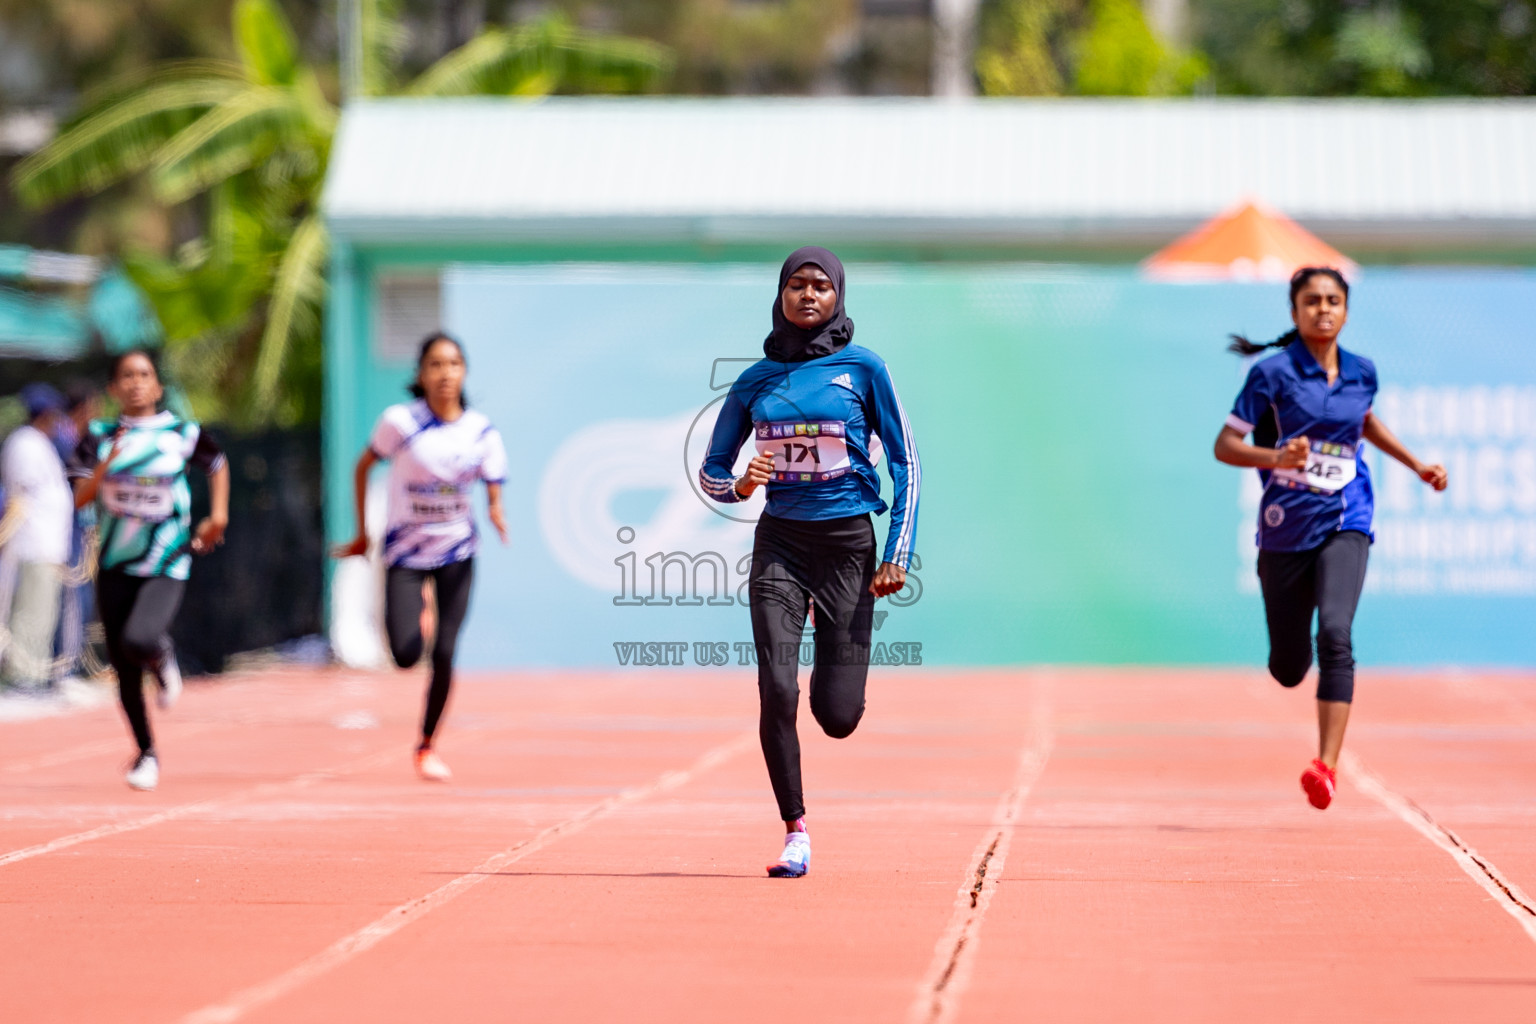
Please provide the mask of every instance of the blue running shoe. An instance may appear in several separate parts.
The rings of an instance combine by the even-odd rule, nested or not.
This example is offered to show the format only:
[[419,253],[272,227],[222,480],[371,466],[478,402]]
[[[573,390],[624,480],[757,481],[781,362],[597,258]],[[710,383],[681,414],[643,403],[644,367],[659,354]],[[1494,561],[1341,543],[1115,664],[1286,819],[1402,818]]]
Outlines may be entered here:
[[785,846],[778,861],[767,868],[768,877],[801,877],[807,873],[811,853],[809,835],[805,832],[791,832],[786,837]]

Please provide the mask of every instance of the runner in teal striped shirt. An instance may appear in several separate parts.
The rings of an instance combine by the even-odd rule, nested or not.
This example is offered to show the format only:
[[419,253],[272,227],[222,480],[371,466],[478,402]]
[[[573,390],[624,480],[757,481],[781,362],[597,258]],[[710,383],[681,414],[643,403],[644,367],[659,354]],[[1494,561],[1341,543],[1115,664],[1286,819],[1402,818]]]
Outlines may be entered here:
[[[168,632],[183,596],[193,553],[205,553],[221,542],[228,520],[229,472],[223,453],[198,424],[157,409],[164,392],[150,354],[136,349],[115,359],[108,391],[121,407],[118,420],[92,422],[83,436],[71,464],[77,509],[96,501],[99,506],[98,603],[110,659],[118,675],[121,703],[140,751],[126,779],[134,789],[151,790],[158,784],[159,767],[142,692],[142,669],[149,668],[159,680],[158,704],[169,709],[179,693],[181,682]],[[206,471],[210,482],[210,515],[192,529],[188,466]]]

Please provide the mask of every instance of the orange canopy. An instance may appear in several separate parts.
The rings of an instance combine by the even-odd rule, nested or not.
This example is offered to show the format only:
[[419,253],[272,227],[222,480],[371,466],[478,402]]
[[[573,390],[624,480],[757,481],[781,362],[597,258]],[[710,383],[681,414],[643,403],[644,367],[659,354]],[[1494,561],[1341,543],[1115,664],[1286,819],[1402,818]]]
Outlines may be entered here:
[[1355,263],[1282,214],[1253,202],[1246,202],[1236,208],[1223,213],[1143,261],[1143,271],[1154,279],[1184,281],[1204,280],[1285,281],[1301,266],[1332,266],[1351,278],[1359,268]]

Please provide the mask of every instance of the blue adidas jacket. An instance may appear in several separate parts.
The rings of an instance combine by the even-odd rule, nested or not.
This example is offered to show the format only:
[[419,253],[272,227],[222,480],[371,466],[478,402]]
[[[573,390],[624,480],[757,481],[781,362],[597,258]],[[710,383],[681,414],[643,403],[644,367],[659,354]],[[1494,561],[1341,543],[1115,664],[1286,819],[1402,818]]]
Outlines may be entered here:
[[762,359],[741,374],[725,397],[699,477],[704,493],[724,503],[738,502],[733,468],[742,445],[751,437],[759,453],[774,456],[774,473],[767,487],[767,513],[780,519],[825,520],[888,510],[881,498],[871,449],[872,437],[884,450],[895,491],[883,560],[907,569],[913,549],[922,472],[911,429],[884,362],[869,349],[852,344],[835,353],[803,362],[783,363]]

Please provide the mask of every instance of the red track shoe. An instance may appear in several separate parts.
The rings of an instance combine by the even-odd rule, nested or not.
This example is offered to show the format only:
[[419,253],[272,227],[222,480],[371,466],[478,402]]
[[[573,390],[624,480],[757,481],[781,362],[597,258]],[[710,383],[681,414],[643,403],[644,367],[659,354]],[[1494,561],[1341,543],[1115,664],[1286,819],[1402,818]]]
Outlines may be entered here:
[[1302,775],[1300,781],[1311,805],[1321,811],[1330,805],[1337,788],[1336,772],[1320,760],[1314,759]]

